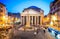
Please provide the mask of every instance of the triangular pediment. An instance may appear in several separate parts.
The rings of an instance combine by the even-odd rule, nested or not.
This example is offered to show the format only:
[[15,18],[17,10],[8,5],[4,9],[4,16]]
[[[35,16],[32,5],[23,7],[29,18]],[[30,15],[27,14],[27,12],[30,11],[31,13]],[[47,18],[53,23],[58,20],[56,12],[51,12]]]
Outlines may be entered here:
[[39,12],[32,10],[30,10],[26,11],[28,10],[24,11],[24,12],[20,14],[39,14]]

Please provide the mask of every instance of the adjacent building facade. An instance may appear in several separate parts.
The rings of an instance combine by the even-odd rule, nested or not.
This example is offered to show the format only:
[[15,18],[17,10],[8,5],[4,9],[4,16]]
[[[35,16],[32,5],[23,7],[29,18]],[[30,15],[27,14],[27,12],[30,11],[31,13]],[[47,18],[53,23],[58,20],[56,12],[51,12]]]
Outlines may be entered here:
[[[50,8],[50,12],[49,13],[53,14],[49,17],[52,18],[50,20],[50,24],[57,30],[60,30],[60,0],[56,0],[52,2],[51,1]],[[52,24],[53,24],[54,25],[52,25]]]
[[14,23],[20,20],[20,13],[16,13],[8,12],[8,23],[12,23],[12,25],[14,21]]
[[8,21],[5,21],[5,19],[7,12],[6,8],[4,4],[0,2],[0,24],[2,25]]

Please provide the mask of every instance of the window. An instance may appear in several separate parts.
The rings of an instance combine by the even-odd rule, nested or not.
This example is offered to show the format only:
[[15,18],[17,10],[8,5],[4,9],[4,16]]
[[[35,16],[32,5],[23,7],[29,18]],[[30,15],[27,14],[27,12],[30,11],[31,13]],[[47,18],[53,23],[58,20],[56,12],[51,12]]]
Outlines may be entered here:
[[0,5],[1,9],[2,8],[4,7]]
[[60,1],[57,5],[57,7],[60,7]]
[[2,6],[0,6],[0,12],[3,12]]

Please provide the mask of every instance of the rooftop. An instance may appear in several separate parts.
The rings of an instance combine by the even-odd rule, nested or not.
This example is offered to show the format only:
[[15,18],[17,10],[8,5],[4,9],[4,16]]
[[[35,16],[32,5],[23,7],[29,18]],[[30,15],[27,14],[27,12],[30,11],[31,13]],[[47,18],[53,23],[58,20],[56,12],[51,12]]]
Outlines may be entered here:
[[1,5],[5,6],[6,5],[0,2],[0,6]]
[[20,18],[18,17],[20,17],[20,13],[16,13],[8,12],[8,16],[12,16]]
[[31,6],[29,7],[24,9],[23,12],[26,10],[31,9],[36,11],[39,12],[42,10],[43,11],[42,9],[35,6]]

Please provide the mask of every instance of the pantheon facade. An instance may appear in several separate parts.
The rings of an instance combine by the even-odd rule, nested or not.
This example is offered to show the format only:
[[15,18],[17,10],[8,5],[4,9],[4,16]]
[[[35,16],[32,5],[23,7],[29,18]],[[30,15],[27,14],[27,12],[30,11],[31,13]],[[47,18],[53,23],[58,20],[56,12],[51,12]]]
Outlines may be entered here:
[[20,17],[21,21],[21,25],[24,26],[28,27],[33,26],[39,26],[43,24],[44,11],[41,9],[35,6],[30,6],[32,7],[25,8],[21,14],[21,19]]

